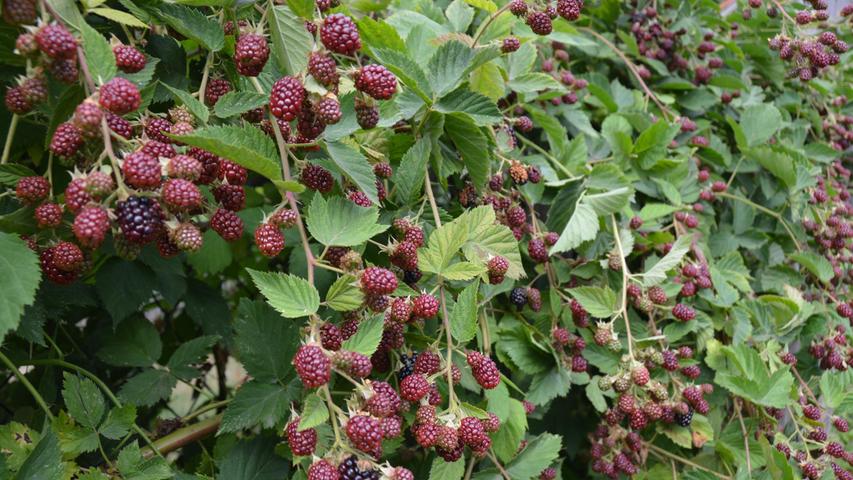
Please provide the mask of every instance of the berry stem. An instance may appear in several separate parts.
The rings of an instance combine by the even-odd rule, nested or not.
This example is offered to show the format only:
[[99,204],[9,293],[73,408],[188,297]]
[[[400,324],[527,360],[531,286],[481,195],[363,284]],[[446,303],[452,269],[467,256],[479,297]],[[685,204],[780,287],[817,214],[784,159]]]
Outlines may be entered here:
[[488,455],[490,459],[495,465],[498,469],[502,477],[507,480],[513,480],[509,474],[505,469],[500,463],[496,457],[492,449],[488,450]]
[[660,455],[662,455],[679,462],[697,469],[711,474],[723,480],[731,480],[732,477],[725,475],[703,466],[695,463],[680,456],[672,453],[653,444],[647,443],[646,445],[648,449]]
[[817,405],[820,403],[812,390],[804,380],[794,365],[791,365],[791,370],[795,376],[798,380],[801,386],[806,392],[811,400]]
[[736,397],[734,401],[735,412],[737,416],[744,439],[744,444],[746,461],[747,471],[751,472],[752,468],[750,456],[749,440],[749,436],[746,429],[743,419],[741,411],[741,400]]
[[110,130],[107,124],[106,115],[101,120],[101,130],[105,152],[106,152],[111,164],[115,178],[116,178],[118,187],[117,191],[123,196],[127,196],[128,189],[124,182],[118,162],[113,150],[110,134],[109,135]]
[[10,122],[8,131],[6,137],[2,154],[2,158],[0,160],[0,164],[5,164],[8,162],[14,137],[19,120],[20,117],[16,114],[13,114]]
[[767,214],[776,219],[781,223],[794,243],[798,251],[802,251],[802,247],[785,219],[778,213],[770,209],[756,203],[744,197],[726,192],[720,192],[715,195],[725,198],[727,198],[741,202],[750,206],[762,212]]
[[16,365],[4,354],[0,351],[0,361],[8,367],[16,378],[29,392],[39,406],[44,412],[49,421],[53,421],[54,417],[48,406],[43,398],[28,379],[21,373]]
[[634,361],[633,348],[633,339],[631,331],[629,316],[627,310],[627,292],[628,280],[630,275],[623,250],[618,225],[615,216],[611,214],[611,218],[614,231],[614,237],[621,264],[622,276],[621,305],[619,314],[624,318],[627,338],[628,350],[630,358]]
[[142,454],[144,458],[151,458],[155,453],[160,456],[180,448],[216,432],[222,420],[223,414],[220,414],[191,425],[176,430],[170,434],[155,441],[151,447],[142,450]]
[[442,311],[442,316],[443,326],[446,334],[447,350],[445,370],[445,374],[448,385],[449,408],[452,410],[456,408],[456,398],[453,384],[452,365],[452,357],[453,345],[448,312],[446,304],[446,297],[445,290],[442,285],[439,292],[440,294],[440,300]]
[[582,177],[575,176],[557,159],[547,151],[540,146],[528,139],[522,135],[515,136],[524,144],[532,148],[541,154],[552,163],[552,165],[562,172],[566,176],[569,181],[573,181],[580,180]]
[[429,176],[429,168],[427,165],[426,169],[426,173],[424,182],[425,184],[425,188],[433,215],[436,227],[441,227],[441,222],[439,213],[434,194],[432,188]]
[[488,28],[503,12],[507,11],[510,7],[512,2],[507,2],[506,4],[492,14],[490,16],[482,25],[478,30],[478,31],[472,42],[472,47],[476,48],[479,40]]
[[670,120],[674,115],[649,88],[640,75],[635,64],[617,47],[605,37],[592,29],[587,27],[581,27],[577,28],[597,38],[609,48],[618,56],[622,59],[648,97],[652,99],[661,111],[661,112],[667,120]]
[[335,405],[332,399],[330,389],[329,391],[328,385],[324,385],[322,388],[329,413],[331,422],[333,428],[335,439],[335,445],[340,445],[342,441],[337,420]]

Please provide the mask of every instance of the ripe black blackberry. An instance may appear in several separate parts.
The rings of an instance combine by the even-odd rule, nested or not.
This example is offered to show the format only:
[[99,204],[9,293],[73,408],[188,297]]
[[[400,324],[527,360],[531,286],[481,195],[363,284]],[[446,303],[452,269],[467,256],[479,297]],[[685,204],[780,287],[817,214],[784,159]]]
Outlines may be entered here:
[[355,106],[356,117],[359,125],[362,129],[368,130],[373,128],[378,124],[380,117],[379,110],[377,107],[368,104],[361,101],[357,100]]
[[689,408],[687,414],[675,413],[675,420],[678,425],[686,428],[690,426],[691,424],[694,412],[692,408]]
[[271,90],[269,104],[271,113],[276,117],[286,121],[290,121],[296,118],[300,113],[306,93],[302,83],[297,78],[290,76],[285,76],[278,80],[274,83]]
[[337,85],[339,78],[337,71],[337,65],[334,59],[330,56],[320,52],[312,52],[310,55],[307,68],[309,73],[320,83],[324,85],[331,86]]
[[338,467],[338,472],[340,476],[340,480],[378,480],[380,477],[380,472],[376,470],[361,470],[358,465],[358,459],[354,456],[350,456],[341,463]]
[[321,41],[326,48],[333,52],[345,55],[351,55],[361,48],[361,44],[358,30],[354,22],[346,15],[340,13],[336,13],[326,17],[320,30]]
[[527,303],[527,289],[520,287],[515,287],[510,293],[510,300],[518,309],[522,309]]
[[162,229],[164,217],[163,212],[159,204],[154,198],[148,197],[130,196],[127,200],[117,202],[115,211],[117,222],[126,240],[131,243],[140,244],[145,244],[155,240]]
[[135,73],[140,71],[146,66],[146,59],[145,55],[134,47],[129,45],[116,45],[113,49],[113,53],[115,57],[117,67],[125,73]]

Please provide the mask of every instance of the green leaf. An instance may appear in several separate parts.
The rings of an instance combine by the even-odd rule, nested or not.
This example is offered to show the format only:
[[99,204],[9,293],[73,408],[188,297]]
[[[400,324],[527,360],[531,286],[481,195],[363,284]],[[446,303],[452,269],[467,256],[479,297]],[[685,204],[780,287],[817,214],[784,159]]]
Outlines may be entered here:
[[172,478],[174,474],[169,466],[168,462],[163,458],[158,456],[153,456],[150,458],[144,458],[139,448],[138,444],[134,442],[121,450],[116,461],[116,466],[124,479],[129,480],[163,480]]
[[585,392],[592,405],[597,411],[602,413],[607,410],[608,406],[604,396],[601,391],[597,380],[594,378],[585,386]]
[[538,476],[541,471],[549,466],[557,457],[562,446],[561,437],[550,433],[545,433],[532,440],[524,450],[519,454],[517,458],[508,464],[505,468],[510,478],[519,480],[532,478]]
[[225,44],[224,34],[221,26],[214,19],[206,17],[200,10],[177,4],[161,3],[156,8],[159,16],[173,28],[185,36],[196,40],[208,50],[216,52],[222,49]]
[[116,324],[138,310],[146,302],[150,299],[152,291],[157,288],[158,284],[155,274],[149,267],[138,262],[129,262],[114,258],[105,263],[97,272],[95,287],[102,302]]
[[466,114],[471,117],[478,126],[488,126],[501,122],[503,118],[495,103],[487,97],[469,90],[463,87],[455,90],[444,96],[435,106],[435,110],[444,113],[452,113],[456,112]]
[[442,269],[441,276],[448,280],[457,280],[455,281],[469,280],[486,272],[486,268],[482,265],[464,261],[452,264],[446,268]]
[[590,315],[596,318],[609,318],[618,308],[619,300],[615,292],[608,287],[603,287],[583,286],[567,290],[584,308]]
[[471,118],[464,114],[455,113],[445,116],[445,131],[456,146],[472,182],[475,186],[486,185],[490,171],[490,148],[486,136]]
[[828,283],[834,276],[834,272],[831,264],[824,256],[811,252],[797,252],[795,253],[789,254],[788,258],[798,263],[807,269],[812,274],[823,282]]
[[143,22],[130,13],[110,8],[99,7],[88,10],[88,13],[92,13],[113,21],[129,26],[139,28],[148,28],[148,25]]
[[282,180],[282,176],[276,148],[271,139],[259,129],[251,126],[224,125],[226,126],[212,126],[198,129],[187,135],[175,136],[188,145],[198,147],[239,164],[271,180]]
[[363,191],[373,204],[379,204],[375,182],[375,176],[371,166],[361,152],[347,144],[336,142],[327,142],[325,146],[328,153],[335,165]]
[[349,274],[340,276],[332,285],[327,292],[325,303],[334,310],[344,312],[354,310],[361,306],[364,300],[364,295],[360,289],[355,283],[356,278]]
[[473,49],[456,40],[451,40],[441,44],[430,59],[427,69],[432,87],[436,96],[441,96],[455,89],[458,85],[474,57]]
[[266,436],[257,436],[250,440],[244,440],[239,442],[231,448],[225,456],[216,461],[220,469],[218,478],[233,480],[278,480],[289,478],[289,462],[275,453],[275,447],[280,439]]
[[174,88],[164,83],[163,84],[172,94],[175,99],[180,101],[191,113],[203,123],[207,123],[209,119],[209,111],[207,107],[186,91]]
[[656,203],[648,203],[644,205],[639,214],[640,218],[645,222],[669,215],[678,210],[679,208],[671,205]]
[[299,325],[295,322],[283,320],[270,306],[260,300],[252,301],[242,298],[238,307],[234,329],[236,333],[235,342],[239,358],[249,373],[259,382],[283,381],[293,374],[291,360],[299,344]]
[[49,426],[46,431],[42,436],[35,448],[22,465],[14,479],[16,480],[63,480],[65,477],[58,437]]
[[531,402],[537,405],[544,405],[558,397],[563,397],[568,394],[571,384],[571,379],[570,372],[565,369],[555,367],[543,373],[539,373],[535,375],[527,393],[526,399]]
[[63,384],[62,395],[69,414],[74,420],[82,425],[93,429],[98,426],[104,414],[106,408],[103,397],[98,387],[94,382],[87,378],[82,378],[65,371],[63,375]]
[[187,262],[196,270],[200,273],[211,275],[217,274],[231,264],[232,258],[232,252],[228,243],[213,230],[209,229],[204,233],[202,248],[198,251],[187,255]]
[[97,355],[104,362],[114,366],[131,367],[149,367],[158,361],[162,351],[162,344],[158,332],[152,323],[142,318],[136,317],[123,322],[119,328],[102,342],[103,346],[98,350]]
[[117,68],[115,58],[109,43],[99,32],[85,23],[81,24],[82,32],[82,44],[90,74],[97,83],[101,84],[106,82],[115,76],[117,72]]
[[25,307],[33,304],[41,276],[41,272],[36,255],[18,235],[0,232],[0,269],[3,273],[0,277],[0,341],[4,337],[6,332],[16,329],[19,323]]
[[847,370],[831,374],[824,374],[820,376],[820,390],[825,403],[829,408],[836,409],[841,405],[853,384],[853,371]]
[[398,77],[401,82],[425,102],[428,104],[432,104],[432,87],[426,75],[419,65],[406,54],[386,48],[374,48],[373,55],[378,62],[382,64]]
[[757,104],[746,108],[741,117],[739,123],[744,135],[748,146],[752,147],[764,144],[771,138],[782,125],[782,119],[781,114],[777,108],[770,104]]
[[512,459],[518,450],[519,443],[524,437],[527,427],[527,416],[522,403],[515,399],[510,398],[507,403],[508,415],[504,422],[502,418],[502,425],[498,432],[493,434],[493,447],[498,458],[505,463]]
[[18,181],[23,177],[39,175],[37,173],[27,166],[19,164],[2,164],[0,167],[0,184],[10,187],[15,187]]
[[479,288],[479,280],[475,280],[463,289],[463,290],[458,296],[455,304],[450,315],[450,330],[452,335],[460,344],[464,345],[475,337],[478,329],[478,317],[477,319],[478,307],[477,296]]
[[263,107],[269,100],[267,96],[259,93],[246,91],[232,91],[219,98],[214,107],[214,112],[217,117],[226,118],[244,113],[257,108]]
[[358,326],[357,332],[351,337],[342,343],[341,350],[351,351],[363,354],[370,357],[377,349],[382,336],[383,326],[383,315],[377,315],[361,322]]
[[521,93],[534,93],[539,91],[548,89],[555,90],[563,90],[563,86],[549,74],[534,72],[521,75],[509,81],[507,86],[512,90]]
[[121,388],[118,393],[119,398],[126,402],[139,406],[152,406],[160,401],[169,397],[173,389],[177,384],[177,379],[168,372],[161,370],[149,369],[129,379]]
[[468,260],[485,264],[491,256],[501,256],[508,260],[509,266],[506,277],[513,279],[518,279],[526,276],[521,260],[518,243],[511,231],[507,226],[495,223],[495,212],[490,206],[481,206],[465,212],[455,221],[466,226],[468,231],[467,238],[462,247],[463,253]]
[[599,227],[598,218],[593,207],[585,203],[579,203],[574,212],[554,246],[550,250],[551,254],[569,251],[578,247],[582,243],[594,239],[598,233]]
[[259,426],[263,428],[272,428],[287,415],[289,404],[295,399],[296,388],[284,387],[277,384],[266,384],[254,379],[238,389],[233,399],[225,410],[218,434],[237,432]]
[[119,440],[126,436],[133,426],[136,419],[136,406],[127,404],[119,408],[117,407],[110,410],[106,418],[97,431],[105,437],[114,440]]
[[436,457],[433,461],[430,469],[429,480],[460,480],[463,476],[465,472],[465,463],[462,459],[449,463],[442,459],[443,458]]
[[375,49],[382,48],[406,54],[406,47],[404,42],[397,31],[392,26],[381,20],[374,19],[368,16],[359,19],[357,23],[360,37],[363,43],[371,49]]
[[750,159],[757,162],[768,171],[783,182],[789,188],[794,188],[797,183],[797,179],[796,166],[793,158],[786,154],[775,150],[769,147],[760,146],[743,151],[744,155]]
[[480,9],[484,10],[490,14],[495,13],[498,9],[497,5],[491,0],[465,0],[467,4]]
[[427,246],[418,250],[419,265],[422,270],[441,275],[452,259],[460,250],[468,238],[468,226],[458,220],[444,224],[430,235]]
[[210,353],[210,350],[220,337],[215,335],[207,335],[194,338],[181,344],[170,357],[167,366],[172,373],[183,380],[189,380],[201,374],[198,369],[192,367],[192,364],[198,363]]
[[326,422],[329,418],[329,412],[324,399],[317,394],[314,394],[307,397],[304,403],[301,415],[300,414],[299,431],[316,427]]
[[321,195],[315,195],[307,212],[307,227],[314,239],[327,246],[357,246],[388,229],[390,225],[384,225],[377,223],[379,217],[378,208],[374,206],[368,208],[362,207],[340,197],[331,197],[328,201]]
[[52,11],[56,13],[72,31],[79,33],[81,26],[86,22],[77,7],[76,2],[68,0],[47,0],[47,3],[51,5]]
[[673,244],[669,252],[654,265],[643,274],[643,283],[645,287],[654,286],[666,280],[666,273],[680,264],[681,260],[689,250],[693,239],[692,235],[681,235]]
[[314,42],[313,36],[305,28],[305,20],[299,17],[286,5],[274,5],[270,2],[270,8],[272,12],[270,22],[270,29],[272,44],[272,55],[281,72],[288,75],[293,75],[304,70],[307,65],[308,57]]
[[307,19],[311,19],[314,11],[315,5],[315,0],[287,0],[287,4],[295,14],[299,16]]
[[483,65],[473,70],[469,78],[469,88],[473,91],[482,94],[493,101],[497,101],[505,94],[504,81],[500,68],[494,63],[490,62]]
[[392,179],[395,186],[399,200],[403,203],[408,203],[414,201],[420,194],[423,188],[427,165],[429,160],[431,149],[431,141],[427,138],[421,138],[410,148],[403,157],[399,166],[394,171]]
[[608,215],[624,208],[627,204],[632,192],[628,187],[620,187],[604,193],[590,195],[586,195],[583,199],[583,203],[591,206],[598,216]]
[[715,382],[733,393],[757,404],[770,407],[783,408],[791,401],[791,392],[794,382],[794,378],[786,365],[770,374],[757,351],[745,344],[730,346],[721,345],[717,340],[713,340],[708,343],[708,358],[705,362],[716,371]]

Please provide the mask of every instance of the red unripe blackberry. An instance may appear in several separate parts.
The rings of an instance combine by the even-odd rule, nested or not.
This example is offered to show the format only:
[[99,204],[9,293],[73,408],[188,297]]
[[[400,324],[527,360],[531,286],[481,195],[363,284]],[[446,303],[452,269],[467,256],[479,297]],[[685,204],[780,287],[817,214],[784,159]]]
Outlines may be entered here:
[[69,59],[76,56],[77,41],[68,29],[62,25],[57,23],[53,23],[42,26],[36,33],[34,37],[39,48],[44,54],[52,59]]
[[59,204],[51,202],[47,202],[35,208],[34,215],[39,228],[54,228],[60,225],[62,220],[62,208]]
[[35,23],[37,18],[36,2],[32,0],[5,0],[2,6],[2,18],[7,24],[14,25],[22,25]]
[[218,202],[220,207],[229,210],[236,212],[244,209],[246,196],[244,187],[240,185],[222,184],[214,188],[212,192],[215,200]]
[[508,270],[509,264],[505,258],[501,256],[495,256],[490,259],[487,264],[488,275],[490,284],[498,284],[502,282],[504,276]]
[[361,288],[364,293],[370,295],[384,295],[393,293],[396,289],[398,285],[397,279],[393,272],[387,269],[380,267],[367,267],[362,273],[360,281]]
[[531,259],[538,263],[544,263],[548,261],[548,252],[543,240],[540,238],[534,238],[529,241],[528,246],[528,253]]
[[390,99],[396,91],[397,85],[397,79],[388,69],[381,65],[374,64],[370,64],[363,67],[356,73],[355,80],[355,88],[376,99],[381,100]]
[[268,222],[273,225],[283,228],[291,228],[297,224],[298,218],[298,214],[296,211],[285,208],[281,208],[277,210],[269,217]]
[[[501,47],[501,51],[504,53],[511,53],[517,51],[520,47],[520,42],[517,37],[510,36],[503,39]],[[526,131],[525,129],[521,131]]]
[[385,162],[381,162],[373,165],[373,171],[376,176],[380,178],[386,179],[391,178],[392,174],[393,174],[393,170],[390,164]]
[[333,97],[327,97],[320,100],[316,105],[316,112],[318,119],[328,126],[339,122],[342,116],[340,105],[337,99]]
[[[191,134],[194,130],[193,125],[187,122],[177,122],[172,125],[169,130],[169,133],[176,136],[182,136]],[[184,144],[178,140],[172,140],[172,142],[180,145]]]
[[654,286],[649,288],[647,293],[649,298],[653,303],[659,305],[664,304],[668,301],[665,291],[660,286]]
[[796,13],[795,19],[797,24],[804,25],[810,23],[813,19],[812,13],[807,10],[802,10]]
[[204,99],[206,104],[213,107],[220,98],[232,90],[231,84],[226,80],[222,78],[213,78],[208,81],[205,90]]
[[97,104],[91,101],[85,101],[77,106],[73,116],[71,122],[86,138],[95,138],[101,134],[101,121],[103,117],[103,112]]
[[833,426],[840,432],[845,433],[849,431],[849,423],[845,418],[841,417],[834,417],[832,420]]
[[56,155],[62,157],[73,157],[79,152],[83,145],[84,139],[81,131],[71,123],[67,122],[59,125],[56,129],[52,137],[50,145],[50,150]]
[[239,37],[235,46],[235,51],[234,56],[236,69],[241,75],[253,77],[259,75],[266,63],[269,57],[270,51],[266,38],[262,35],[254,34],[246,34]]
[[692,320],[695,316],[695,311],[690,307],[684,304],[678,303],[673,308],[672,312],[673,316],[679,320],[684,322]]
[[339,480],[340,476],[335,466],[324,459],[319,459],[310,466],[307,473],[307,480]]
[[227,182],[232,185],[242,185],[246,183],[248,178],[248,172],[246,168],[236,163],[226,159],[221,159],[219,163],[219,169],[218,178]]
[[85,178],[75,178],[66,186],[65,195],[65,203],[71,213],[76,213],[84,206],[88,203],[93,200],[88,192]]
[[161,117],[151,117],[145,120],[144,131],[149,139],[168,144],[168,143],[172,143],[172,139],[165,135],[170,132],[170,130],[172,125],[170,121]]
[[244,224],[241,218],[235,212],[222,208],[218,208],[210,220],[209,226],[225,240],[230,242],[238,239],[242,236]]
[[532,287],[528,287],[526,292],[527,296],[527,303],[535,313],[541,310],[542,303],[541,300],[541,293],[538,288]]
[[271,113],[276,117],[286,121],[290,121],[296,118],[300,113],[306,93],[301,81],[294,77],[290,76],[285,76],[274,83],[271,90],[269,104]]
[[533,32],[539,35],[544,36],[550,34],[552,30],[552,20],[547,12],[537,11],[532,11],[527,14],[526,22]]
[[103,241],[109,229],[109,218],[106,210],[99,206],[95,205],[82,208],[73,221],[72,230],[79,243],[84,247],[93,249],[98,247]]
[[320,32],[321,41],[326,48],[332,52],[344,55],[352,55],[361,48],[361,44],[358,30],[354,22],[346,15],[339,13],[335,13],[325,17]]
[[569,21],[573,21],[578,19],[580,15],[582,6],[583,6],[582,0],[558,0],[557,5],[557,12],[560,16]]
[[412,242],[406,241],[402,241],[395,246],[389,257],[392,263],[404,270],[411,270],[417,268],[418,263],[417,252],[417,247]]
[[29,176],[20,178],[17,183],[15,193],[17,198],[21,203],[28,204],[35,204],[46,198],[50,193],[50,184],[46,178],[41,176]]
[[427,319],[435,317],[437,315],[439,308],[439,302],[432,294],[424,293],[414,298],[412,302],[412,313],[415,317]]
[[118,115],[122,115],[137,110],[141,104],[141,96],[137,86],[128,80],[121,77],[115,77],[101,86],[99,92],[99,102],[102,107],[111,112]]
[[254,233],[254,240],[260,251],[265,257],[275,257],[284,249],[285,240],[283,235],[279,228],[268,223],[259,224]]
[[500,382],[500,374],[494,361],[490,358],[477,351],[472,351],[467,354],[466,360],[471,369],[472,373],[479,385],[485,389],[491,389],[496,387]]
[[488,437],[480,420],[472,416],[462,418],[458,431],[459,439],[471,448],[476,448],[484,443]]
[[50,62],[49,67],[50,72],[56,80],[65,84],[72,84],[78,81],[79,71],[76,56],[75,58],[65,59],[56,59]]
[[161,183],[161,166],[159,160],[155,157],[141,151],[137,151],[126,156],[122,165],[122,171],[125,182],[130,186],[141,189],[153,189],[159,187]]
[[514,15],[518,17],[524,16],[528,12],[528,7],[527,3],[523,0],[511,0],[509,8],[510,12]]
[[368,104],[361,101],[357,100],[355,106],[357,122],[362,129],[368,130],[373,128],[378,124],[380,117],[379,110],[377,107]]
[[19,86],[15,86],[7,88],[4,100],[6,108],[11,112],[15,114],[22,115],[28,113],[32,110],[33,105],[22,88]]
[[821,417],[821,412],[820,408],[814,405],[811,404],[803,406],[803,413],[806,418],[813,420],[819,420]]
[[320,334],[321,344],[326,350],[335,351],[340,350],[343,339],[340,329],[335,324],[328,322],[325,323],[320,326]]
[[554,468],[550,467],[548,467],[541,472],[539,476],[539,480],[554,480],[556,477],[557,472]]
[[117,202],[115,213],[117,221],[125,239],[129,242],[135,244],[144,244],[155,240],[162,230],[164,218],[162,210],[156,199],[149,197],[130,196],[126,200]]
[[430,384],[427,379],[423,374],[413,374],[405,377],[400,384],[400,396],[404,399],[413,402],[417,402],[429,393],[430,388]]
[[15,48],[18,54],[25,57],[35,57],[38,53],[38,46],[35,37],[32,33],[24,32],[17,37],[15,44]]
[[295,456],[307,456],[313,454],[316,446],[317,438],[317,434],[315,429],[311,428],[300,431],[298,427],[300,421],[300,417],[296,417],[286,426],[285,433],[287,442],[290,446],[291,450]]
[[116,45],[113,49],[113,53],[115,57],[116,65],[120,70],[126,73],[135,73],[141,71],[146,66],[146,58],[144,54],[131,45]]
[[366,194],[360,190],[352,189],[347,194],[347,198],[351,201],[357,205],[366,208],[370,208],[373,204]]
[[413,473],[409,469],[402,467],[395,467],[386,474],[389,480],[414,480],[415,478]]
[[365,378],[369,376],[372,370],[372,363],[369,357],[361,353],[349,351],[340,351],[335,354],[334,360],[336,367],[353,377],[358,378]]
[[405,298],[399,297],[392,300],[390,312],[391,319],[401,323],[407,323],[411,320],[412,310],[411,303]]
[[345,429],[348,438],[355,448],[359,450],[375,457],[381,456],[382,446],[382,432],[379,420],[367,415],[356,415],[348,420]]
[[48,87],[47,82],[43,75],[37,74],[23,80],[20,85],[23,91],[31,103],[36,104],[44,102],[48,97]]
[[626,288],[626,292],[629,298],[640,298],[642,295],[642,288],[638,284],[634,283],[629,283]]
[[66,272],[77,271],[82,267],[84,260],[84,256],[82,251],[76,244],[66,241],[62,241],[51,247],[54,265],[58,268]]
[[166,207],[173,211],[178,212],[192,211],[197,209],[201,206],[203,198],[201,192],[197,186],[188,180],[180,179],[169,179],[164,184],[161,193],[161,197]]
[[194,252],[199,250],[203,245],[203,235],[197,226],[191,223],[182,223],[170,232],[170,237],[179,250],[190,252]]
[[46,278],[55,283],[62,285],[73,283],[77,278],[79,274],[75,271],[66,271],[58,268],[54,261],[54,253],[53,249],[45,249],[39,256],[41,270]]
[[199,179],[202,173],[202,163],[197,159],[188,155],[179,154],[171,158],[166,165],[166,172],[169,177],[183,179],[191,181],[195,181]]
[[681,373],[685,376],[691,379],[698,378],[701,374],[701,368],[697,365],[689,365],[691,366],[686,366],[681,369]]
[[853,319],[853,308],[850,304],[844,303],[839,303],[836,308],[836,312],[837,312],[839,316],[850,319]]
[[647,368],[643,365],[639,365],[634,368],[631,373],[632,379],[635,384],[639,386],[644,386],[649,382],[650,378],[649,372]]
[[129,122],[121,117],[110,112],[106,112],[107,124],[109,129],[115,133],[129,140],[133,135],[133,127]]
[[339,77],[337,70],[337,65],[334,59],[330,56],[320,52],[312,52],[309,57],[307,68],[308,72],[320,83],[327,86],[332,86],[338,83]]
[[292,362],[296,370],[297,374],[306,388],[316,388],[326,384],[330,380],[331,362],[320,347],[315,345],[301,345],[294,357]]
[[424,245],[424,233],[422,228],[416,225],[411,225],[406,228],[404,235],[405,240],[410,242],[414,244],[415,246],[420,247]]

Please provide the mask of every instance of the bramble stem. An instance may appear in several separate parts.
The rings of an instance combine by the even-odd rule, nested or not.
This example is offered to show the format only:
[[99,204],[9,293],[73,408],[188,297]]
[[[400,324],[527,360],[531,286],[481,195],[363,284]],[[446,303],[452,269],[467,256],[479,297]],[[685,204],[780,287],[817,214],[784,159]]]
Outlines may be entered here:
[[652,451],[660,455],[662,455],[686,465],[711,474],[721,479],[727,480],[731,480],[731,477],[720,473],[686,459],[678,455],[672,453],[653,444],[647,443],[647,447]]
[[789,225],[780,213],[758,204],[744,197],[726,192],[720,192],[715,195],[725,198],[727,198],[741,202],[750,206],[762,212],[767,214],[776,219],[781,223],[794,243],[798,251],[802,251],[802,248]]
[[0,351],[0,361],[8,367],[16,378],[29,392],[39,406],[44,412],[47,418],[52,422],[54,417],[42,396],[27,378],[21,373],[16,365],[4,354]]
[[0,164],[5,164],[8,162],[14,137],[19,120],[20,117],[16,114],[13,114],[6,137],[6,138],[2,154],[2,159],[0,159]]
[[627,293],[628,279],[630,275],[625,258],[620,236],[618,225],[615,218],[615,215],[611,215],[615,241],[620,260],[622,272],[622,277],[621,306],[619,314],[623,316],[626,330],[629,356],[634,361],[633,348],[633,340],[627,308]]
[[425,183],[424,189],[425,188],[429,201],[430,206],[432,211],[436,227],[441,227],[441,222],[439,213],[434,194],[432,189],[431,184],[429,177],[429,171],[428,167],[426,168]]

